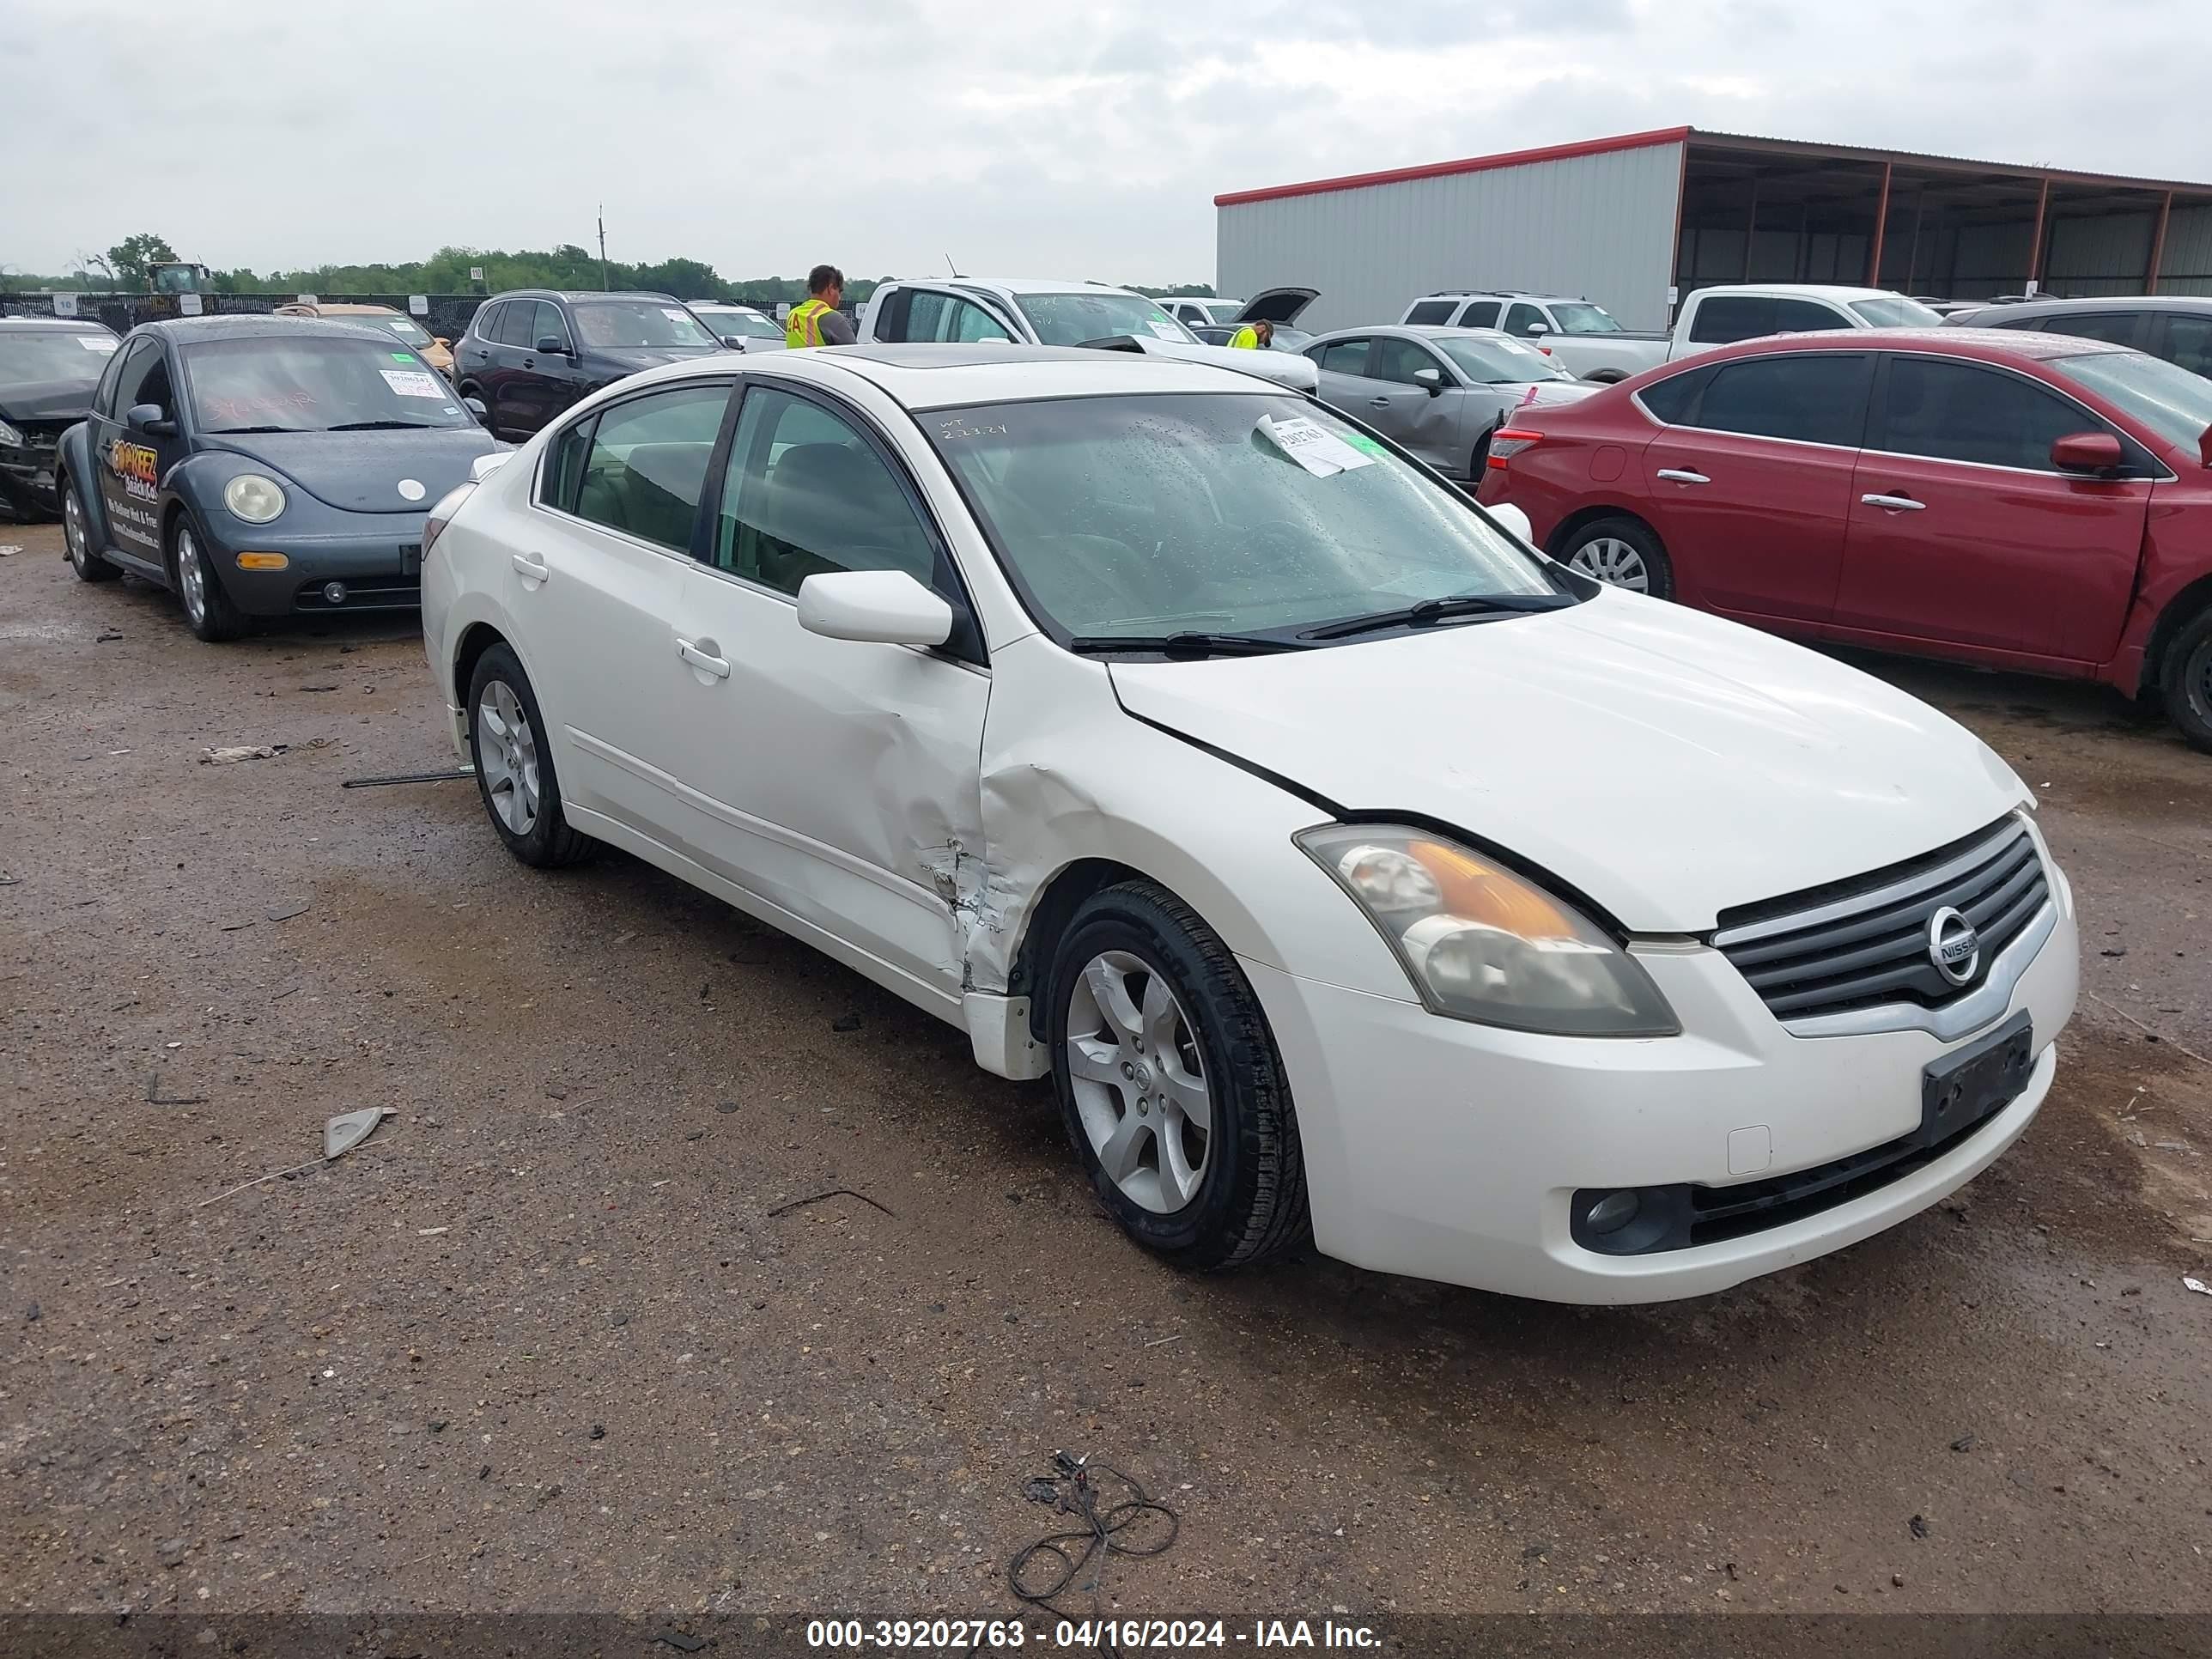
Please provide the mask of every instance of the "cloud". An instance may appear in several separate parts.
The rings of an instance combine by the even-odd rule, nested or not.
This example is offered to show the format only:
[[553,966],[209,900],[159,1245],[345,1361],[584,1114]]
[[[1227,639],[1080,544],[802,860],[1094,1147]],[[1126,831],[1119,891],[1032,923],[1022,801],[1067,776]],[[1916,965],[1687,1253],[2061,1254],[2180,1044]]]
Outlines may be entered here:
[[138,0],[12,0],[4,48],[11,161],[0,263],[44,270],[143,228],[161,232],[188,258],[259,269],[419,257],[446,243],[528,247],[588,240],[604,201],[611,250],[628,259],[696,256],[733,276],[797,272],[823,258],[868,275],[939,269],[948,251],[966,268],[1164,282],[1211,274],[1215,192],[1675,125],[2134,173],[2212,179],[2212,146],[2189,53],[2143,52],[2143,40],[2195,39],[2192,0],[2131,0],[2125,29],[2081,28],[2078,7],[2055,0],[1972,0],[1935,20],[1921,0],[1863,0],[1845,32],[1776,0],[1230,1],[1199,8],[1138,0],[1023,9],[986,0],[858,0],[823,10],[676,0],[627,8],[585,0],[392,1],[366,11],[301,15],[203,6],[189,28],[148,27]]

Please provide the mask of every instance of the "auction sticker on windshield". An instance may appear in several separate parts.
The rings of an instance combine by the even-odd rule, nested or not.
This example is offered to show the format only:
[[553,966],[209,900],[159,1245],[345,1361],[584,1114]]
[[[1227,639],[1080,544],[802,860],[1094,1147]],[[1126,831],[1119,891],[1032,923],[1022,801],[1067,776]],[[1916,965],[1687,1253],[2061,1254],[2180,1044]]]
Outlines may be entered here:
[[394,393],[402,396],[441,399],[448,394],[434,374],[427,371],[406,371],[386,369],[380,372]]
[[112,355],[116,349],[119,342],[110,337],[85,335],[76,337],[79,343],[83,349],[101,355]]
[[1279,449],[1315,477],[1324,477],[1373,465],[1374,456],[1363,453],[1305,416],[1277,417],[1263,416],[1256,425]]

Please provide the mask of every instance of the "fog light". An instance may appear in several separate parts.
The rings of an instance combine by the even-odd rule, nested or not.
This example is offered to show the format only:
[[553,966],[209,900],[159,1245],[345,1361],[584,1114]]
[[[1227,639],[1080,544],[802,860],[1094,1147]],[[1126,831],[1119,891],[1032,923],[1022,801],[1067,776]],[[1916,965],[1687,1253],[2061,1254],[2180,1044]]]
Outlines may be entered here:
[[1638,1194],[1632,1189],[1613,1192],[1589,1204],[1583,1216],[1584,1231],[1590,1235],[1600,1237],[1617,1232],[1635,1219],[1641,1207]]
[[325,583],[322,589],[322,596],[327,603],[332,605],[342,605],[346,600],[348,591],[344,584],[337,580]]
[[240,552],[235,560],[240,569],[252,571],[280,571],[289,568],[289,556],[280,553],[266,552]]

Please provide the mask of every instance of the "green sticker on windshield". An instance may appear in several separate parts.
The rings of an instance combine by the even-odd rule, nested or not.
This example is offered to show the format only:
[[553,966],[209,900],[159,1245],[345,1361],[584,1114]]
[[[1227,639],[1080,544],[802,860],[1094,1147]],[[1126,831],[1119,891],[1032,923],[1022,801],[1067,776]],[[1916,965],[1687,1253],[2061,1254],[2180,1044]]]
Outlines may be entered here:
[[389,355],[394,362],[403,363],[413,363],[417,361],[412,355],[403,352],[395,352]]
[[1365,434],[1354,432],[1346,434],[1345,441],[1362,453],[1378,457],[1388,455],[1389,452],[1384,445]]

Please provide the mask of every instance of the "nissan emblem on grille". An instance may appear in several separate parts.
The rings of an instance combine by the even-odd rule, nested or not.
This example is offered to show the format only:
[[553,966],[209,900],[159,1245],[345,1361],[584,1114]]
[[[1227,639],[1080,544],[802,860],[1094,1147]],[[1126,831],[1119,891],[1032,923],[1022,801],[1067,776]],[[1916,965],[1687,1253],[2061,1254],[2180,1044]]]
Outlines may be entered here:
[[1929,957],[1938,971],[1953,984],[1963,986],[1973,978],[1979,964],[1980,939],[1972,921],[1957,908],[1947,905],[1932,913],[1928,927]]

